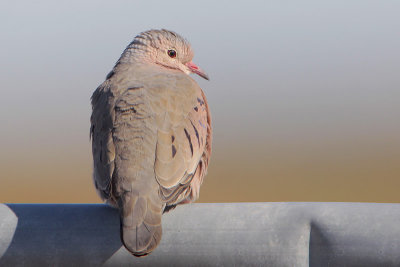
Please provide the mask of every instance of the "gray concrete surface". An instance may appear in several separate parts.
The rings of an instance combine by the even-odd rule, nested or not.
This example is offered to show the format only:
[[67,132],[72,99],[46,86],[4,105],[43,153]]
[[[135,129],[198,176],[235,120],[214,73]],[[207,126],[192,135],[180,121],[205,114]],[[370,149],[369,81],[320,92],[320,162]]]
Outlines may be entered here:
[[229,203],[225,204],[194,204],[178,207],[163,217],[163,238],[159,247],[150,256],[143,258],[134,258],[122,247],[119,238],[119,221],[117,211],[104,205],[86,204],[0,204],[0,266],[135,266],[305,266],[400,266],[400,204],[334,203]]

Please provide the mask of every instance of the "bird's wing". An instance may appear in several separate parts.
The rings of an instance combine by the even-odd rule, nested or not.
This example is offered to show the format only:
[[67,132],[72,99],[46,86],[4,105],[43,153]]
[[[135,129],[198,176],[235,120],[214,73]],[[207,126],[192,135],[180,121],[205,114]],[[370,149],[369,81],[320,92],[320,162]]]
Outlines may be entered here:
[[112,95],[110,88],[110,83],[107,79],[103,84],[98,87],[93,94],[91,99],[92,103],[92,109],[90,133],[92,140],[92,148],[94,168],[93,175],[94,183],[97,191],[101,198],[108,201],[112,204],[116,202],[112,199],[111,192],[111,180],[114,169],[115,149],[112,138],[112,134],[114,115],[114,110],[111,103]]
[[206,171],[211,151],[211,120],[206,99],[200,87],[191,79],[191,78],[185,76],[176,80],[175,85],[161,93],[160,101],[153,104],[156,111],[157,137],[155,166],[154,166],[156,178],[160,186],[160,195],[163,201],[169,206],[193,201],[198,198],[199,189]]

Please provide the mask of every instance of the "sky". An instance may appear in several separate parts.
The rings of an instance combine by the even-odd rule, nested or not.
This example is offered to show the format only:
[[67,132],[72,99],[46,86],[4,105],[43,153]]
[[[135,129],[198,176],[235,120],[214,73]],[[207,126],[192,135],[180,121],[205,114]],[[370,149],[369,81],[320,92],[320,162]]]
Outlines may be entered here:
[[207,1],[6,1],[0,3],[0,94],[0,202],[55,203],[100,203],[92,184],[92,167],[89,134],[90,96],[111,69],[124,49],[137,34],[145,30],[163,28],[175,31],[189,40],[195,52],[194,62],[209,74],[210,82],[194,77],[206,93],[212,114],[214,134],[213,153],[209,170],[200,194],[200,202],[272,201],[323,201],[400,202],[400,103],[400,15],[399,1]]

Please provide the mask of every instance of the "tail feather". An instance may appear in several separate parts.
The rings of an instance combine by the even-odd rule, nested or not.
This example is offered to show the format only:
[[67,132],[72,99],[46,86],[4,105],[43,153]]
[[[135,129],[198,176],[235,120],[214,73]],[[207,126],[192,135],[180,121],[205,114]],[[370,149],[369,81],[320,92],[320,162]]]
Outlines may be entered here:
[[[121,227],[121,239],[125,247],[134,255],[139,257],[147,255],[156,248],[160,241],[162,233],[161,220],[162,213],[161,211],[161,203],[158,205],[153,204],[150,197],[135,196],[132,192],[126,192],[120,201]],[[160,208],[154,208],[158,206],[160,206]]]
[[147,225],[144,221],[141,225],[130,228],[128,227],[121,227],[121,238],[124,245],[127,249],[129,251],[135,256],[144,256],[148,254],[154,250],[157,246],[161,240],[162,230],[161,225],[155,226]]

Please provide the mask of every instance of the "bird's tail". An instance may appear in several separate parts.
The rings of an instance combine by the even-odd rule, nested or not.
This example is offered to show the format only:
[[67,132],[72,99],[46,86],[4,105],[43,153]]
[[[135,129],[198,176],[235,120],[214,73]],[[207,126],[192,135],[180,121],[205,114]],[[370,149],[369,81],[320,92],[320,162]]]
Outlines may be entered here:
[[132,192],[126,192],[119,198],[119,203],[121,223],[120,232],[122,241],[127,250],[131,252],[133,255],[138,257],[145,256],[152,252],[157,246],[161,240],[162,232],[161,220],[162,212],[161,206],[155,197],[158,197],[157,192],[153,192],[153,196],[149,195],[143,196],[135,194]]

